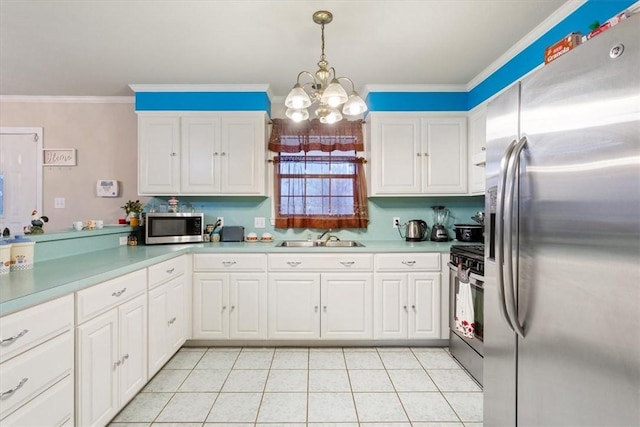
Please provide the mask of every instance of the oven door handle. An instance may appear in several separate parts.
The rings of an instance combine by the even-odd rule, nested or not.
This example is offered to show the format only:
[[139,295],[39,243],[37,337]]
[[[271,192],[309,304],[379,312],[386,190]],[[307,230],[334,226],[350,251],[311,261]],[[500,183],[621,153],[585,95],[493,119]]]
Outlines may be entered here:
[[505,289],[505,299],[507,311],[513,328],[520,337],[524,338],[524,329],[519,321],[515,294],[515,290],[518,283],[517,278],[517,270],[514,275],[513,255],[513,229],[514,195],[518,178],[517,176],[520,166],[520,155],[526,146],[527,142],[526,136],[523,136],[515,147],[508,162],[506,174],[506,183],[504,207],[504,234],[506,238],[506,256],[504,259],[504,276],[507,280],[504,281]]
[[511,321],[507,312],[505,296],[504,275],[503,265],[504,259],[504,232],[503,228],[506,178],[508,162],[518,141],[514,139],[507,147],[501,161],[500,166],[498,187],[496,197],[496,213],[495,230],[496,246],[495,261],[497,268],[496,276],[499,311],[505,323],[510,330],[515,333]]

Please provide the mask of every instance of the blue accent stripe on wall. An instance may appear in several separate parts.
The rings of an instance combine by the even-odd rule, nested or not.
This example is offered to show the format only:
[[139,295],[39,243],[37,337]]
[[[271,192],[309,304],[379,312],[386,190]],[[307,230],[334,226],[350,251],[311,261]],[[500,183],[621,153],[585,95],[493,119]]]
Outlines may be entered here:
[[370,92],[367,97],[367,101],[370,111],[467,111],[467,92]]
[[269,98],[266,92],[137,92],[135,95],[135,107],[136,111],[266,111],[270,114],[271,106]]
[[638,0],[587,0],[584,4],[489,76],[469,92],[370,92],[367,97],[367,104],[370,112],[379,111],[469,111],[524,76],[544,62],[544,52],[546,48],[572,32],[581,32],[584,36],[590,31],[589,25],[596,21],[602,23],[634,4]]
[[565,19],[543,35],[469,92],[468,111],[480,104],[504,88],[521,78],[526,74],[544,62],[544,49],[572,32],[581,32],[584,36],[590,31],[588,26],[596,20],[602,23],[634,4],[637,0],[589,0]]

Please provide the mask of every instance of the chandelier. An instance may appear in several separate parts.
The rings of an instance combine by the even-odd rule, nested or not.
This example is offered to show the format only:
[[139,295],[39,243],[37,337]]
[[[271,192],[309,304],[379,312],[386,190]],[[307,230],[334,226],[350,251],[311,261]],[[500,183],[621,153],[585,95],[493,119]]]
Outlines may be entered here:
[[[358,115],[367,111],[367,107],[363,99],[357,94],[353,81],[346,77],[337,77],[335,69],[330,67],[325,55],[324,26],[332,21],[333,15],[328,11],[321,11],[313,13],[313,21],[321,26],[321,55],[318,64],[318,70],[313,74],[307,71],[302,71],[298,74],[296,83],[291,91],[285,99],[286,116],[296,122],[300,122],[309,118],[308,108],[313,104],[318,103],[315,113],[321,123],[334,123],[342,120],[343,115],[352,116]],[[341,83],[343,81],[350,82],[351,92],[349,96]],[[311,81],[301,84],[302,76],[310,77]]]

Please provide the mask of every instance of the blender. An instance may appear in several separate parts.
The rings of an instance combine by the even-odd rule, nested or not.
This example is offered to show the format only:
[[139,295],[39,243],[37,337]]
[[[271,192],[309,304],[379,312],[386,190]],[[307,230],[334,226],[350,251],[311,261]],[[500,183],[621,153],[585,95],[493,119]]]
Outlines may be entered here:
[[442,206],[432,206],[433,212],[434,224],[432,228],[430,241],[445,242],[450,240],[449,236],[446,230],[445,225],[449,215],[449,210]]

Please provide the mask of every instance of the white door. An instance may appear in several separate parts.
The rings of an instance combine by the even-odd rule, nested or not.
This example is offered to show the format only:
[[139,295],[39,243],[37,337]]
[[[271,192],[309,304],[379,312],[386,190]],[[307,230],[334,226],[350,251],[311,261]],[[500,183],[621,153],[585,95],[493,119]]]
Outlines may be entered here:
[[266,181],[264,160],[266,148],[264,128],[264,120],[262,116],[257,117],[253,114],[246,117],[222,117],[221,148],[220,156],[221,160],[221,188],[223,193],[234,194],[264,194]]
[[422,157],[423,162],[422,177],[422,188],[424,193],[438,193],[455,194],[467,192],[467,164],[466,117],[435,118],[423,119],[422,135],[424,143]]
[[268,304],[269,308],[268,327],[268,339],[316,339],[320,337],[320,275],[316,273],[282,273],[269,275],[268,290]]
[[262,339],[266,338],[267,309],[266,296],[266,275],[262,273],[230,273],[229,316],[230,316],[229,329],[229,338]]
[[168,311],[169,301],[169,296],[167,291],[168,283],[148,291],[148,317],[149,321],[148,350],[148,376],[151,377],[170,359],[168,340],[168,323],[169,315]]
[[225,339],[229,337],[229,315],[228,311],[229,291],[229,276],[225,273],[220,274],[212,273],[197,273],[193,275],[193,339]]
[[186,340],[187,326],[186,299],[187,295],[186,284],[186,279],[184,275],[174,279],[168,283],[168,290],[169,312],[167,323],[169,327],[168,336],[168,348],[171,356],[177,352]]
[[139,194],[160,195],[178,194],[180,189],[180,121],[178,117],[139,116],[138,121],[138,190]]
[[1,127],[0,132],[0,233],[6,226],[10,231],[12,235],[22,234],[23,227],[30,224],[32,211],[37,210],[40,215],[44,215],[42,204],[42,128],[19,128]]
[[373,161],[372,168],[372,194],[417,194],[421,192],[421,176],[422,160],[421,145],[422,133],[420,117],[407,117],[392,116],[388,117],[372,118],[372,157]]
[[408,339],[440,339],[440,273],[435,273],[425,272],[423,273],[408,273],[408,280],[409,325],[408,334]]
[[376,273],[374,281],[374,338],[379,339],[407,339],[408,312],[407,291],[407,273]]
[[118,350],[118,309],[112,309],[106,313],[81,325],[77,329],[77,361],[76,380],[77,424],[83,426],[104,426],[115,416],[118,410],[118,386],[117,363],[119,359]]
[[326,339],[373,339],[373,280],[371,274],[361,273],[321,273],[321,338]]
[[126,303],[122,304],[119,308],[119,357],[120,365],[118,366],[120,395],[119,406],[123,406],[138,393],[147,382],[147,308],[146,295],[141,295]]
[[181,121],[181,143],[182,155],[181,178],[181,193],[198,194],[212,194],[220,192],[220,117],[184,117]]

